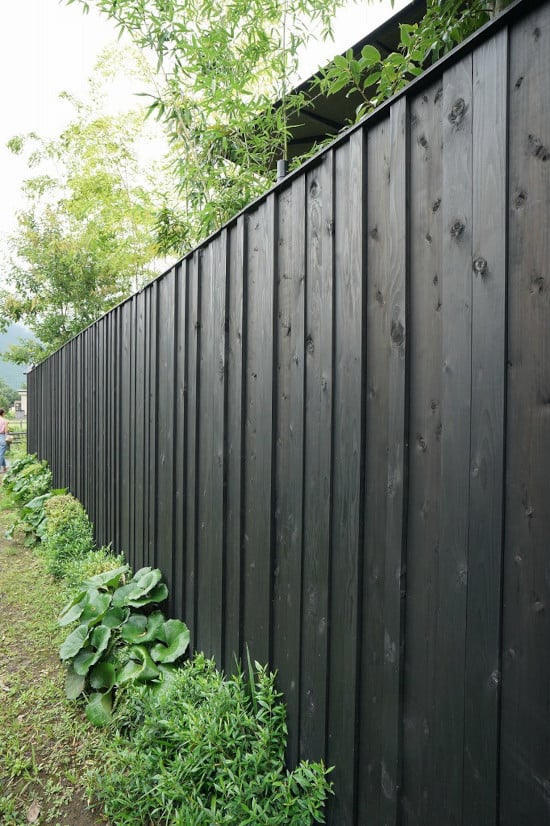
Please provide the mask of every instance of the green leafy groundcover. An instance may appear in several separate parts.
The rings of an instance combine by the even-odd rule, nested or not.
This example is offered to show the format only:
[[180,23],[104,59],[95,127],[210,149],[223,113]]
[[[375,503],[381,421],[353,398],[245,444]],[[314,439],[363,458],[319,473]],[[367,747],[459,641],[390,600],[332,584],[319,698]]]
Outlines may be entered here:
[[116,719],[117,732],[103,768],[93,778],[93,790],[103,804],[106,815],[119,826],[135,826],[153,823],[157,826],[261,826],[305,826],[324,822],[323,808],[330,786],[324,764],[303,762],[292,772],[285,769],[286,709],[274,685],[275,676],[256,663],[254,671],[225,678],[204,655],[196,655],[156,691],[134,683],[128,685]]
[[128,581],[130,570],[126,564],[117,568],[103,572],[86,580],[61,613],[58,623],[63,627],[78,624],[68,635],[60,647],[60,658],[67,666],[66,692],[68,699],[76,699],[82,695],[87,698],[86,715],[96,725],[108,725],[111,716],[115,689],[131,680],[142,682],[160,681],[174,669],[174,664],[186,654],[190,637],[187,626],[179,620],[166,618],[158,609],[147,615],[139,610],[157,605],[167,599],[168,591],[160,570],[147,567],[140,569]]

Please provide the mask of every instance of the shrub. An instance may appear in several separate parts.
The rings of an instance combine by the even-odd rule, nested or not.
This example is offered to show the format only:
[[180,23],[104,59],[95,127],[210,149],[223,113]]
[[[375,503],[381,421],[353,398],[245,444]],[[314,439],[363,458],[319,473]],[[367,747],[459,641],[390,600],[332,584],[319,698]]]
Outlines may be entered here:
[[44,558],[48,572],[58,579],[62,578],[68,565],[75,560],[82,558],[94,548],[93,531],[93,526],[80,502],[69,493],[53,496],[44,503],[46,522],[42,537],[41,554]]
[[304,826],[324,822],[323,809],[330,787],[325,766],[302,761],[293,772],[285,770],[286,710],[274,685],[275,676],[257,664],[247,677],[241,673],[226,679],[204,655],[196,655],[156,692],[134,685],[127,688],[117,719],[118,732],[103,769],[92,776],[92,789],[102,802],[106,815],[120,826],[154,823],[158,826],[247,826]]
[[72,594],[81,589],[82,583],[99,574],[119,568],[125,564],[124,554],[115,555],[109,546],[104,546],[90,551],[80,558],[75,558],[67,560],[64,567],[63,583],[68,594]]

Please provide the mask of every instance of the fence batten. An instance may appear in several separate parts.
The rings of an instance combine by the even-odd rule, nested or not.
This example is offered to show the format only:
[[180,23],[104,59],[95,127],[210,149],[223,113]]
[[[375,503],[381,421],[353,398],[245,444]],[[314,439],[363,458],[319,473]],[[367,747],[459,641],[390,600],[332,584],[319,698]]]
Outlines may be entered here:
[[297,172],[293,173],[165,274],[105,316],[29,373],[28,448],[51,463],[55,485],[66,485],[82,500],[95,524],[96,539],[124,552],[133,566],[159,565],[170,587],[170,611],[189,622],[193,644],[228,670],[246,652],[275,668],[288,705],[288,761],[322,758],[334,767],[327,822],[336,826],[547,826],[550,808],[550,578],[548,574],[550,431],[550,305],[548,283],[550,243],[550,1],[519,2]]

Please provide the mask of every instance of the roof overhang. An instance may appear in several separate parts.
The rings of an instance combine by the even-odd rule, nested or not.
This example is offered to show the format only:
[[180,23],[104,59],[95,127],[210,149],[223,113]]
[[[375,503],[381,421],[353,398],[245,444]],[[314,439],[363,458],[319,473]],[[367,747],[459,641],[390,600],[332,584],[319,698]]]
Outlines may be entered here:
[[[356,110],[362,101],[358,94],[349,94],[345,89],[328,97],[320,93],[314,86],[316,74],[296,87],[293,91],[303,93],[309,102],[298,114],[290,114],[288,123],[292,133],[288,146],[288,160],[308,151],[318,142],[331,135],[335,135],[354,120]],[[352,47],[354,54],[359,56],[364,46],[368,44],[375,46],[380,52],[383,58],[397,50],[400,40],[400,24],[413,24],[419,22],[426,12],[426,0],[414,0],[410,4],[363,38]],[[283,104],[280,99],[273,105],[276,109]]]

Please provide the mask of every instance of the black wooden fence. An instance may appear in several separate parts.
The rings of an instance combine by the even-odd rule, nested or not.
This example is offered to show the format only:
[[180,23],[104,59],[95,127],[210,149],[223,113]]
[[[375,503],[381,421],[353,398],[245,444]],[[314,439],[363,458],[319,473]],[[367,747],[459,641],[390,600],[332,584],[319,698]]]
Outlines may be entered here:
[[289,759],[324,757],[334,767],[335,797],[328,810],[331,825],[546,826],[550,819],[550,3],[521,2],[389,104],[251,207],[158,280],[105,316],[30,373],[30,449],[51,462],[56,484],[67,485],[83,501],[96,525],[97,540],[125,551],[133,565],[159,565],[169,581],[173,612],[190,623],[194,644],[228,668],[247,643],[253,657],[276,666],[289,708]]

